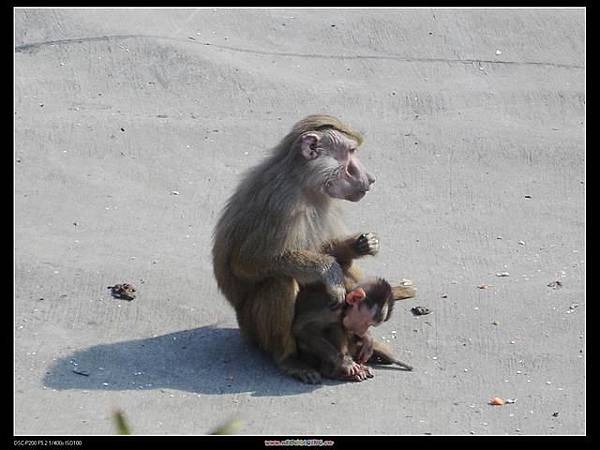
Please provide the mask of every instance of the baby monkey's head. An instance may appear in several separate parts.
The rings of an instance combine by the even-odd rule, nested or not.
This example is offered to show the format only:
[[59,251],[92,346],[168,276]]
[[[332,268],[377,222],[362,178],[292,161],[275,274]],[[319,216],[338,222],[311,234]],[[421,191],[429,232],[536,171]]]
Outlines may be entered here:
[[364,282],[354,288],[346,294],[346,306],[342,323],[346,330],[360,337],[364,336],[370,326],[376,326],[390,318],[393,309],[394,301],[391,285],[384,279],[380,278]]

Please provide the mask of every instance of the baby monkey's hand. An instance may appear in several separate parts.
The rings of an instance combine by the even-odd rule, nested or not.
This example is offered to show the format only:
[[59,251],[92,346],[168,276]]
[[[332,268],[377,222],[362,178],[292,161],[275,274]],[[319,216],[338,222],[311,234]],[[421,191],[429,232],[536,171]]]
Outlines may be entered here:
[[357,357],[357,361],[361,364],[365,364],[370,359],[373,354],[374,346],[374,339],[368,331],[365,335],[360,338],[362,343],[359,351]]
[[370,368],[364,365],[357,363],[350,358],[347,358],[342,365],[340,369],[340,374],[339,378],[343,380],[350,381],[363,381],[368,378],[372,378],[373,374]]

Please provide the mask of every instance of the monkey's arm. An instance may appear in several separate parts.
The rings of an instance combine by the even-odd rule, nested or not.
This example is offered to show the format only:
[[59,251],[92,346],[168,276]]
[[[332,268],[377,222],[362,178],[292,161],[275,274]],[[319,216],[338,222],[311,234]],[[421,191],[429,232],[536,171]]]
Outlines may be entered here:
[[361,233],[345,239],[336,239],[326,242],[322,247],[321,251],[326,254],[333,256],[340,265],[344,273],[345,277],[346,290],[350,289],[356,284],[360,282],[363,277],[361,270],[352,261],[367,255],[375,255],[379,249],[379,241],[377,237],[374,233]]
[[360,337],[355,336],[353,340],[354,346],[350,345],[350,353],[354,359],[358,362],[362,364],[366,364],[373,355],[374,347],[374,339],[369,331],[367,331],[364,336]]
[[231,267],[234,273],[241,278],[255,281],[274,276],[289,276],[296,279],[301,284],[309,284],[317,282],[324,282],[327,278],[341,280],[341,275],[335,277],[340,272],[340,267],[335,258],[329,255],[308,251],[288,251],[278,256],[264,257],[253,255],[240,255],[239,251],[233,253],[231,260]]
[[378,253],[379,249],[379,239],[377,235],[373,233],[362,233],[343,239],[336,239],[326,242],[322,247],[322,252],[332,256],[343,266],[349,266],[354,259],[360,258],[366,255],[374,255]]
[[[378,253],[380,245],[377,235],[373,233],[363,233],[344,239],[327,241],[322,247],[321,251],[326,254],[333,256],[340,265],[347,279],[347,290],[351,289],[355,283],[359,283],[362,278],[362,272],[353,264],[353,260],[360,258],[366,255],[374,255]],[[416,287],[411,281],[404,281],[392,287],[394,300],[402,300],[415,297],[416,293]]]
[[285,276],[293,278],[300,284],[309,284],[319,282],[324,284],[329,295],[339,304],[343,302],[345,296],[344,273],[340,265],[332,256],[308,251],[290,251],[278,256],[268,259],[255,258],[248,260],[243,260],[238,253],[232,258],[232,271],[241,278],[256,281],[270,277]]

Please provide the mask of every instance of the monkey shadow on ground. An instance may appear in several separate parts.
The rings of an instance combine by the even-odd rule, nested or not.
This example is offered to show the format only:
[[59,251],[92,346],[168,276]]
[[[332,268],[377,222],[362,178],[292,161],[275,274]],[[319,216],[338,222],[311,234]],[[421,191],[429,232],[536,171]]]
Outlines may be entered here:
[[307,385],[285,375],[276,367],[269,357],[242,339],[238,328],[219,328],[212,325],[195,329],[180,331],[156,337],[98,345],[77,351],[55,362],[47,371],[43,383],[46,387],[62,390],[70,389],[91,390],[145,390],[172,389],[201,394],[223,394],[250,393],[254,396],[277,396],[309,393],[323,385]]

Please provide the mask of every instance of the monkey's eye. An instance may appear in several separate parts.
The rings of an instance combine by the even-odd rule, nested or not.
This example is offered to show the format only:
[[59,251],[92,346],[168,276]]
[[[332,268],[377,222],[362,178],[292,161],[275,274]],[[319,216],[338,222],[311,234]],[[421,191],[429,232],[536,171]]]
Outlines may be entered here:
[[351,154],[355,153],[357,149],[355,148],[350,148],[349,151],[350,155]]

